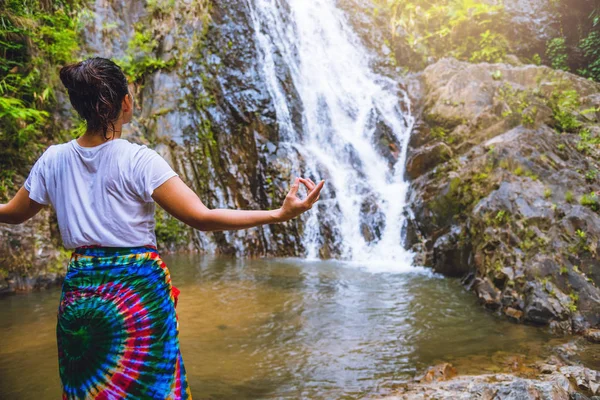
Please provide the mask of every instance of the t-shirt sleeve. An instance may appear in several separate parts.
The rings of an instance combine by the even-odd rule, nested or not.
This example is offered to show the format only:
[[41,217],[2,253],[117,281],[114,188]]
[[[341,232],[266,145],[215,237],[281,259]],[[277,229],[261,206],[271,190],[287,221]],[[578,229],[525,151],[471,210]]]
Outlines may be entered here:
[[152,195],[155,189],[171,178],[178,175],[171,167],[164,158],[159,155],[156,151],[142,145],[138,154],[138,158],[134,172],[134,181],[136,185],[137,191],[141,198],[146,202],[153,202]]
[[50,204],[46,181],[47,169],[47,157],[48,151],[47,149],[36,162],[32,168],[24,184],[24,188],[29,192],[29,198],[42,205],[46,205]]

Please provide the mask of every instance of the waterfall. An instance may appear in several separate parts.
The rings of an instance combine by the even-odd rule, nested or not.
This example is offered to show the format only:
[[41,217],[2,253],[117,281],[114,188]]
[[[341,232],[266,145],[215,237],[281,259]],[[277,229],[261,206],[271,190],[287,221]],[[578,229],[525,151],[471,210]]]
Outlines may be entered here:
[[[317,258],[323,242],[323,226],[327,226],[342,259],[370,265],[389,264],[395,270],[410,268],[413,256],[402,247],[403,212],[407,196],[408,184],[404,179],[407,146],[414,120],[410,113],[410,101],[396,81],[375,72],[371,66],[373,59],[349,24],[343,11],[337,8],[335,0],[248,0],[262,71],[275,108],[282,145],[294,147],[300,155],[304,175],[327,179],[327,186],[319,206],[308,213],[305,220],[304,244],[308,258]],[[295,126],[289,101],[289,83],[278,72],[283,68],[288,74],[301,107],[301,126]],[[381,140],[382,134],[392,150],[392,155],[383,154]]]

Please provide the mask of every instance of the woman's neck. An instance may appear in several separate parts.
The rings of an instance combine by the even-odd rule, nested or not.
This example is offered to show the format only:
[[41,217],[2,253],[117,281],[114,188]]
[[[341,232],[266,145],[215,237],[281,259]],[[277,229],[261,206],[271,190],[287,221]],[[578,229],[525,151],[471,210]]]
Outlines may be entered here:
[[116,139],[120,138],[121,134],[120,130],[111,131],[107,132],[106,136],[102,134],[102,132],[96,132],[86,131],[86,133],[77,139],[78,144],[83,147],[95,147],[104,143],[107,141],[106,137],[110,140]]

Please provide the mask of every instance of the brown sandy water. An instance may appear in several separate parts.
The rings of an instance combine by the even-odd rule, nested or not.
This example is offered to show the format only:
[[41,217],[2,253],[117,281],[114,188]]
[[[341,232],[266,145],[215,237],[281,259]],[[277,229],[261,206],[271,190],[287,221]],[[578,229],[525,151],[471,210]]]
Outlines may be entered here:
[[[452,362],[461,374],[492,372],[520,368],[548,354],[553,346],[563,343],[566,339],[553,339],[540,328],[513,324],[492,315],[477,305],[473,295],[465,291],[456,280],[439,278],[421,270],[405,273],[372,273],[360,268],[336,262],[309,262],[294,259],[238,260],[227,258],[180,255],[164,256],[171,271],[174,283],[181,291],[178,308],[182,351],[194,399],[355,399],[367,395],[388,393],[394,386],[411,378],[428,366],[441,362]],[[60,399],[55,332],[56,315],[60,288],[0,298],[0,399]],[[580,355],[588,366],[600,369],[600,351],[594,345]]]

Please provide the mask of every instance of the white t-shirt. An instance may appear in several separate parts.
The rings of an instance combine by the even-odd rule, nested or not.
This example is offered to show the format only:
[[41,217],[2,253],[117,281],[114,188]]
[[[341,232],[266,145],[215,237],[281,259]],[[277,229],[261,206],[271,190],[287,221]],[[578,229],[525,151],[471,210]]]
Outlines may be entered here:
[[29,192],[29,197],[36,202],[45,205],[52,204],[58,217],[58,223],[65,248],[72,249],[82,246],[97,245],[111,247],[132,247],[148,245],[156,245],[154,216],[155,206],[151,196],[154,190],[169,179],[177,175],[165,160],[155,151],[144,145],[133,144],[123,139],[114,139],[95,147],[81,147],[75,139],[67,143],[50,146],[35,163],[24,185]]

